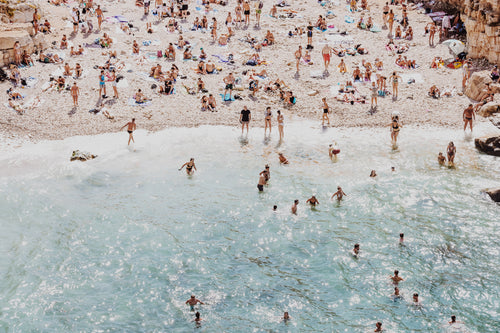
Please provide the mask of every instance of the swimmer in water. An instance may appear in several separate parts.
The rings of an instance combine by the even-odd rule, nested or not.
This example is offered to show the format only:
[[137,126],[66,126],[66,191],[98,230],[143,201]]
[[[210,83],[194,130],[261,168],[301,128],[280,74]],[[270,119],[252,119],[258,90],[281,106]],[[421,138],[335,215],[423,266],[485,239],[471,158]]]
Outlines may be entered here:
[[421,306],[421,304],[419,300],[419,296],[418,293],[414,293],[413,296],[413,305],[416,306]]
[[290,317],[288,312],[284,312],[283,319],[284,322],[286,322],[292,318]]
[[190,299],[189,299],[184,303],[190,305],[190,310],[193,311],[194,311],[194,306],[199,303],[199,304],[203,305],[204,303],[202,302],[193,295],[191,295]]
[[259,192],[263,192],[264,188],[264,185],[266,185],[266,180],[264,174],[261,172],[259,176],[259,179],[257,187],[259,191]]
[[281,153],[278,153],[279,157],[280,164],[288,164],[289,162],[285,156]]
[[314,207],[318,204],[319,206],[319,202],[314,195],[305,202],[308,203],[312,206],[310,207]]
[[382,325],[382,323],[381,322],[377,322],[376,325],[376,330],[375,328],[374,332],[383,332]]
[[442,152],[439,152],[438,156],[437,160],[438,158],[438,161],[439,165],[444,166],[446,161],[446,158],[444,157]]
[[451,321],[448,323],[451,325],[457,324],[461,324],[464,323],[460,321],[456,321],[456,316],[454,315],[451,316]]
[[371,170],[370,177],[374,178],[374,177],[378,176],[377,175],[375,170]]
[[343,196],[347,196],[347,194],[345,194],[340,186],[338,186],[337,189],[338,189],[337,192],[334,193],[331,198],[332,200],[336,195],[338,201],[342,200]]
[[399,236],[400,236],[399,240],[399,244],[402,245],[404,245],[404,233],[400,233]]
[[399,288],[397,287],[394,288],[394,292],[391,296],[393,299],[394,300],[402,298],[402,296],[400,294]]
[[353,254],[356,258],[359,254],[360,248],[360,245],[356,243],[354,246],[353,250],[352,250],[353,252]]
[[274,205],[273,207],[273,211],[277,211],[277,205]]
[[397,270],[394,271],[394,276],[390,276],[390,278],[393,282],[393,283],[397,285],[399,282],[405,280],[399,276],[399,271]]
[[196,312],[195,314],[195,318],[194,320],[197,326],[201,325],[201,320],[202,322],[201,316],[199,312]]
[[184,167],[184,166],[186,167],[186,171],[188,175],[192,175],[194,173],[193,169],[197,171],[194,161],[194,158],[191,158],[189,162],[184,163],[178,170],[181,171]]
[[297,198],[295,201],[294,199],[294,204],[292,205],[291,210],[292,214],[295,214],[296,216],[297,212],[297,207],[299,203],[299,201]]
[[258,175],[264,176],[266,184],[267,184],[267,183],[270,179],[270,170],[269,165],[266,164],[265,166],[265,170],[264,170]]

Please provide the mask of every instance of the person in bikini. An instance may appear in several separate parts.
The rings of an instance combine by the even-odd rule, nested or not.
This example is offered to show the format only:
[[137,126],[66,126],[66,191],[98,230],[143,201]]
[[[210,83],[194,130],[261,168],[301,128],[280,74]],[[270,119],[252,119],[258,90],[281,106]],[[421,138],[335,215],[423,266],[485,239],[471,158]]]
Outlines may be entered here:
[[451,166],[455,165],[454,164],[454,159],[456,152],[456,147],[455,147],[453,142],[450,142],[447,148],[448,165]]
[[[180,171],[185,167],[186,167],[186,171],[187,175],[191,175],[194,173],[193,169],[197,171],[194,161],[194,158],[190,158],[190,161],[187,162],[182,165],[178,170]],[[204,303],[199,302],[202,304]]]
[[388,126],[391,126],[391,139],[394,144],[398,143],[397,142],[397,140],[400,129],[402,126],[399,121],[399,117],[398,116],[394,116],[393,115],[391,124]]
[[297,51],[295,52],[296,64],[297,73],[299,73],[299,67],[300,61],[302,57],[302,46],[299,45],[299,47]]
[[272,126],[271,124],[272,114],[271,107],[267,107],[265,111],[265,136],[268,128],[269,128],[269,136],[271,133]]
[[95,11],[95,13],[97,17],[99,30],[101,30],[101,25],[103,21],[103,13],[101,7],[100,9],[100,5],[98,5]]
[[283,131],[284,125],[284,119],[283,115],[282,115],[280,110],[277,111],[277,117],[278,127],[280,138],[280,142],[283,138],[284,136],[284,129]]
[[127,127],[127,132],[129,133],[129,137],[128,144],[129,146],[131,141],[135,143],[133,136],[133,131],[137,129],[136,128],[135,118],[132,118],[131,122],[129,122],[123,126],[120,130],[123,130],[123,128]]

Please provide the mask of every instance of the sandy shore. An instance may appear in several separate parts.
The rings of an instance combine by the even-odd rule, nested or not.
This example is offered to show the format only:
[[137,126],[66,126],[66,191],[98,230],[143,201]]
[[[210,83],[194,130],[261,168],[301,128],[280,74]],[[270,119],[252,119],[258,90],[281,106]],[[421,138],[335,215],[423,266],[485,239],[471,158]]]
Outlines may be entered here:
[[[101,32],[71,35],[70,10],[76,3],[56,7],[46,2],[40,2],[43,9],[42,22],[46,17],[53,25],[53,33],[45,37],[56,44],[52,52],[59,52],[72,67],[78,62],[84,68],[83,77],[77,80],[81,93],[79,107],[73,109],[70,91],[41,91],[51,74],[62,72],[63,64],[43,64],[37,61],[33,67],[21,68],[21,77],[36,77],[37,83],[31,88],[17,89],[25,96],[25,101],[37,97],[44,101],[39,107],[29,109],[22,115],[2,105],[0,109],[0,130],[6,138],[35,140],[58,139],[76,135],[89,135],[118,131],[123,124],[135,116],[139,128],[155,131],[169,126],[230,125],[239,126],[239,112],[245,104],[252,111],[253,121],[251,126],[264,126],[264,107],[271,106],[273,111],[282,110],[286,121],[299,118],[316,119],[321,123],[321,98],[326,97],[332,111],[330,117],[332,126],[356,127],[361,126],[387,126],[392,112],[399,110],[403,124],[421,124],[462,127],[462,111],[470,102],[466,95],[435,99],[426,96],[429,88],[433,83],[441,89],[454,86],[461,92],[462,69],[430,69],[430,63],[435,56],[451,58],[447,46],[438,44],[434,47],[428,46],[428,37],[424,35],[424,27],[431,19],[419,10],[409,10],[409,21],[414,31],[414,39],[409,42],[411,48],[403,55],[416,60],[419,69],[402,69],[395,64],[395,57],[384,48],[388,40],[387,29],[377,33],[358,29],[356,23],[360,15],[371,16],[376,25],[382,26],[382,7],[385,1],[369,1],[370,11],[349,13],[345,0],[329,7],[323,7],[315,1],[289,1],[294,5],[286,8],[296,10],[299,17],[282,19],[272,18],[268,14],[274,2],[265,0],[260,28],[255,27],[255,2],[251,2],[251,22],[248,28],[233,26],[235,33],[227,46],[222,47],[213,43],[209,32],[190,31],[195,16],[201,17],[205,14],[202,6],[190,2],[191,16],[185,21],[180,21],[184,38],[194,45],[193,55],[198,55],[202,46],[212,62],[223,68],[220,74],[200,76],[193,71],[198,62],[181,60],[182,51],[178,49],[176,63],[185,79],[177,79],[175,95],[161,95],[150,87],[154,83],[143,75],[158,62],[165,69],[169,69],[172,63],[163,59],[149,59],[142,64],[137,64],[137,56],[132,56],[132,43],[134,39],[141,43],[141,54],[155,54],[157,50],[165,50],[169,42],[176,43],[180,32],[169,33],[165,27],[169,19],[158,22],[153,15],[143,16],[143,8],[135,6],[132,0],[122,1],[98,1],[103,8],[105,18],[121,14],[138,30],[129,35],[122,32],[114,20],[105,21]],[[378,99],[378,107],[373,114],[370,110],[370,82],[355,83],[359,92],[369,98],[367,104],[348,104],[336,101],[334,97],[339,85],[352,77],[352,68],[363,60],[373,63],[376,58],[383,60],[384,68],[372,74],[372,80],[378,72],[387,77],[395,70],[403,78],[398,99],[394,101],[390,96]],[[91,43],[104,33],[108,34],[115,40],[110,50],[117,52],[118,59],[127,65],[121,73],[126,79],[127,87],[118,87],[120,99],[107,98],[104,102],[106,109],[114,116],[113,120],[108,119],[100,112],[95,114],[88,111],[100,105],[98,93],[98,70],[94,66],[104,64],[108,57],[102,53],[109,49],[85,48],[85,55],[69,57],[69,50],[58,50],[62,34],[66,34],[73,45]],[[325,15],[329,9],[337,16],[326,20],[329,25],[333,25],[340,31],[347,31],[347,36],[314,30],[312,57],[313,65],[301,64],[300,75],[296,75],[294,53],[299,45],[307,46],[306,34],[290,38],[286,33],[298,26],[305,27],[310,22],[315,23],[319,15]],[[277,95],[259,91],[254,99],[249,96],[248,79],[241,72],[252,69],[268,71],[267,80],[282,79],[298,99],[293,107],[285,107]],[[370,54],[343,57],[351,72],[343,75],[336,70],[341,58],[333,55],[328,77],[312,78],[311,72],[324,72],[321,50],[327,40],[334,46],[333,40],[349,40],[366,48]],[[275,45],[263,47],[259,57],[268,64],[254,67],[241,64],[253,53],[249,43],[240,40],[248,34],[262,42],[267,30],[273,31],[276,41]],[[200,94],[188,95],[181,84],[193,87],[198,77],[202,77],[208,90],[217,98],[218,112],[201,112]],[[219,94],[223,93],[223,79],[230,71],[242,79],[245,90],[236,92],[244,99],[224,104]],[[234,15],[235,2],[231,1],[227,6],[213,5],[217,11],[206,14],[208,19],[217,17],[219,34],[228,32],[224,24],[228,10]],[[153,102],[145,107],[128,105],[128,99],[140,88]],[[219,62],[215,55],[226,57],[230,53],[234,53],[235,67]],[[146,32],[146,22],[152,22],[154,31],[151,35]],[[144,40],[158,41],[158,45],[142,46]],[[12,84],[5,82],[0,84],[0,88],[5,92]],[[401,18],[401,7],[391,6],[397,16]],[[345,23],[345,15],[353,16],[355,23]],[[107,94],[112,96],[112,84],[107,84]],[[407,84],[410,77],[417,78],[415,83]],[[68,77],[66,83],[72,84],[74,80]],[[94,16],[93,23],[97,29],[97,21]]]

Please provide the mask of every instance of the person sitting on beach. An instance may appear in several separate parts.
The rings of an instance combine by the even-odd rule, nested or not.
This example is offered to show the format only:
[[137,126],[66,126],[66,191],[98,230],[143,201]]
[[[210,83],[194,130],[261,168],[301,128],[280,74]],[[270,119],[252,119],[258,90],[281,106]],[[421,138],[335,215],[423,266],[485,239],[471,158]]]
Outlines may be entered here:
[[494,81],[492,82],[498,82],[500,77],[500,73],[497,65],[495,65],[490,74],[490,78]]
[[201,60],[205,60],[207,57],[207,55],[203,48],[200,48],[200,54],[198,58]]
[[65,85],[65,79],[61,76],[60,76],[55,80],[56,82],[56,87],[58,91],[62,91],[64,89]]
[[68,45],[67,38],[65,34],[64,33],[61,41],[60,44],[60,49],[67,49]]
[[214,98],[213,94],[209,94],[208,99],[208,109],[212,111],[213,112],[217,112],[216,107],[217,107],[215,97]]
[[346,64],[345,64],[343,59],[342,58],[338,66],[339,70],[341,74],[347,73],[347,69]]
[[174,47],[172,43],[169,43],[169,45],[167,49],[165,51],[165,57],[170,60],[174,60],[175,61],[176,52]]
[[486,89],[483,90],[479,95],[477,99],[478,101],[485,102],[482,104],[485,104],[487,102],[493,101],[494,97],[494,93],[493,88],[490,84],[491,83],[486,83]]
[[278,153],[279,160],[280,164],[289,164],[289,162],[285,156],[284,157],[283,153]]
[[256,93],[259,89],[259,80],[253,78],[253,76],[252,75],[249,84],[249,89],[252,93],[252,96],[255,96]]
[[102,37],[99,39],[99,43],[101,47],[106,48],[107,48],[111,46],[113,42],[111,38],[106,34],[108,33],[104,33]]
[[409,41],[413,40],[413,30],[411,26],[409,26],[405,33],[404,38]]
[[444,62],[441,57],[434,57],[434,58],[431,64],[430,68],[435,69],[439,68],[444,66]]
[[201,110],[204,111],[208,110],[209,106],[208,105],[208,97],[205,95],[203,95],[201,99],[201,105],[202,103]]
[[377,70],[383,70],[383,61],[378,58],[376,58],[374,62],[374,65]]
[[308,65],[313,65],[312,59],[310,54],[308,50],[306,50],[304,55],[303,57],[303,61]]
[[183,54],[183,58],[184,60],[188,60],[192,58],[192,54],[190,50],[190,49],[189,45],[184,51]]
[[74,46],[71,46],[70,49],[70,56],[74,56],[78,55],[78,53],[75,49],[74,51]]
[[206,74],[205,64],[204,61],[200,61],[198,64],[197,68],[195,69],[195,73],[202,74]]
[[270,30],[267,30],[264,41],[266,45],[273,45],[275,43],[275,39],[273,33],[272,34]]
[[182,35],[179,35],[179,40],[178,38],[177,44],[178,48],[182,49],[183,48],[186,46],[187,42],[184,40]]
[[63,75],[66,76],[71,76],[72,74],[72,69],[67,62],[66,64],[65,62],[64,71]]
[[218,40],[218,42],[220,46],[224,46],[227,45],[227,44],[229,40],[229,36],[226,34],[221,34]]
[[44,33],[51,33],[51,25],[46,18],[44,22],[40,27],[40,31]]
[[373,21],[371,17],[372,16],[369,16],[366,23],[366,29],[370,30],[374,26]]
[[141,104],[141,103],[145,103],[147,100],[145,96],[143,94],[141,90],[142,89],[138,89],[137,93],[135,94],[133,98],[134,98],[135,102]]
[[440,98],[440,92],[439,87],[438,89],[436,85],[432,85],[434,86],[431,86],[429,91],[428,94],[429,96],[434,98],[436,99]]
[[32,66],[34,65],[30,55],[28,54],[26,50],[24,50],[22,56],[22,63],[27,66]]
[[353,71],[353,80],[356,81],[362,81],[361,75],[361,71],[360,71],[359,67],[355,67],[355,69]]
[[394,38],[397,39],[401,39],[402,37],[402,33],[401,26],[398,25],[395,31],[395,35]]

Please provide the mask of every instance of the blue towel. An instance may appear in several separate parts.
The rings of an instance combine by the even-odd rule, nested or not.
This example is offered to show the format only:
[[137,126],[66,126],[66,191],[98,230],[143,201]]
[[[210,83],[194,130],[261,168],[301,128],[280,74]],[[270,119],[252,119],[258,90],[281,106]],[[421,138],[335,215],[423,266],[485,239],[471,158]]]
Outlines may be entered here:
[[[225,94],[227,95],[225,97],[224,94],[219,94],[221,97],[223,101],[229,101],[229,94]],[[234,95],[232,96],[231,97],[230,101],[235,101]]]

